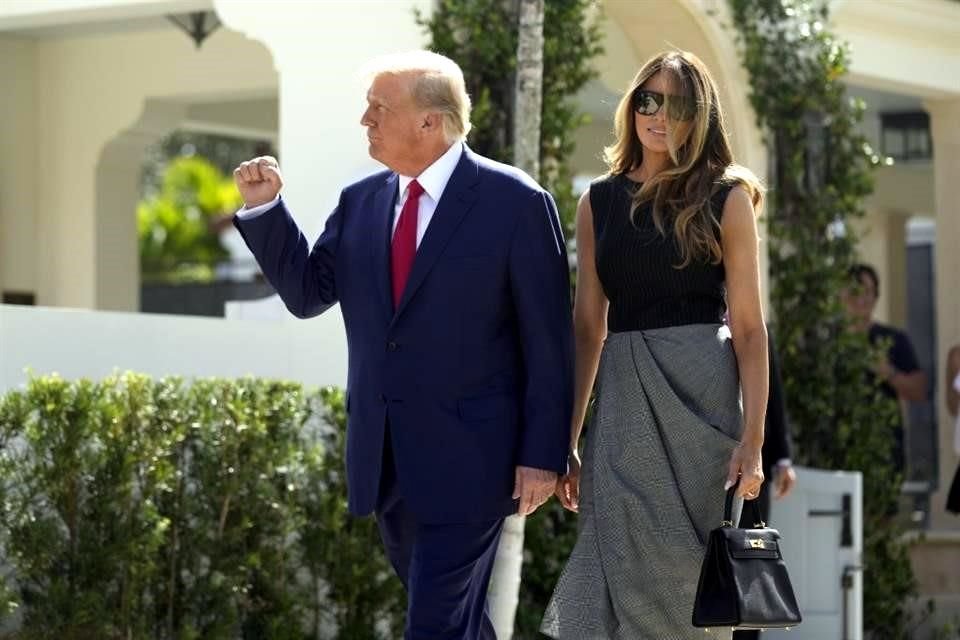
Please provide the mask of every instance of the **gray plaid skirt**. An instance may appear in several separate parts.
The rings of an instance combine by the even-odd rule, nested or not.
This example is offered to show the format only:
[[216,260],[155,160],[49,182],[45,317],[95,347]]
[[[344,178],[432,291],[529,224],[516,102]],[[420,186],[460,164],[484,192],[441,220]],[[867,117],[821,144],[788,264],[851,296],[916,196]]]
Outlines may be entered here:
[[[727,467],[743,426],[738,371],[728,328],[724,325],[700,324],[611,334],[604,343],[598,374],[596,398],[583,452],[578,539],[547,608],[541,628],[546,635],[563,640],[703,640],[705,633],[690,624],[694,598],[709,531],[721,524]],[[711,630],[713,638],[730,638],[730,631]]]

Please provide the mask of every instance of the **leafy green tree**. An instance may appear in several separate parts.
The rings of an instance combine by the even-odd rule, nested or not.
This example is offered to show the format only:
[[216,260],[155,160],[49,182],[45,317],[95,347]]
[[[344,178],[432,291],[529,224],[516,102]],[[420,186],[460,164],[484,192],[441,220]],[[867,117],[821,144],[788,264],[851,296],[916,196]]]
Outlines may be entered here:
[[270,142],[265,140],[256,140],[188,130],[177,130],[168,134],[146,149],[141,174],[141,193],[146,197],[153,196],[160,192],[168,165],[177,158],[197,156],[208,160],[225,175],[230,175],[238,164],[251,158],[262,155],[277,155]]
[[[473,101],[472,130],[467,141],[476,152],[503,162],[512,163],[514,155],[514,96],[518,35],[517,3],[507,0],[442,0],[428,19],[417,16],[430,38],[429,48],[455,60],[463,69],[468,91]],[[595,3],[590,0],[551,0],[545,3],[543,33],[544,40],[540,156],[540,183],[555,196],[565,228],[572,233],[577,198],[573,192],[572,173],[568,160],[574,149],[574,132],[589,120],[580,110],[573,96],[598,74],[591,64],[602,51],[599,20],[590,16]]]
[[863,199],[872,191],[872,170],[881,160],[856,129],[865,105],[849,101],[843,79],[849,69],[849,48],[831,34],[826,1],[758,0],[729,0],[744,64],[750,75],[750,98],[772,157],[769,212],[771,295],[783,365],[784,383],[800,461],[818,468],[859,470],[864,476],[864,504],[865,624],[876,640],[898,640],[908,637],[907,599],[916,591],[911,566],[894,519],[900,479],[892,466],[891,445],[899,407],[881,394],[866,374],[879,356],[864,334],[853,331],[841,303],[841,292],[852,285],[847,271],[856,258],[857,237],[850,223],[863,216]]
[[219,239],[217,228],[220,219],[240,206],[242,201],[231,178],[226,178],[221,171],[206,159],[199,157],[181,157],[175,159],[167,166],[159,192],[146,198],[138,204],[137,213],[141,269],[144,280],[212,280],[214,265],[229,256]]

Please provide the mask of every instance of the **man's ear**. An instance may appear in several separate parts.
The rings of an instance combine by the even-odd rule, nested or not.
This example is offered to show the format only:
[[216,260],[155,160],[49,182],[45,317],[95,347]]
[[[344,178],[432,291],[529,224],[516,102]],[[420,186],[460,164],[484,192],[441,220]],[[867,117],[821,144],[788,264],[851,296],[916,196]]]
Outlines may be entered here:
[[433,112],[430,113],[426,113],[422,118],[420,127],[423,133],[430,133],[442,128],[442,120],[440,114]]

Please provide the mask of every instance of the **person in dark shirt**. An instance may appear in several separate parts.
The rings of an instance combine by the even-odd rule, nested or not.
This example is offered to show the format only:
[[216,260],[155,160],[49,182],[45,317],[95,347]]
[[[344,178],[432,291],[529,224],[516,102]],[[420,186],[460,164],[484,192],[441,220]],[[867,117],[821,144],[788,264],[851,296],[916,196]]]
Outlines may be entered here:
[[[945,398],[948,411],[955,421],[954,428],[953,448],[956,455],[960,457],[960,344],[953,346],[948,353],[946,365],[945,392]],[[960,515],[960,466],[959,464],[948,492],[946,508],[948,512]]]
[[881,392],[892,400],[896,400],[901,406],[900,417],[894,431],[893,454],[896,468],[901,474],[905,471],[904,427],[902,418],[904,402],[921,402],[927,397],[927,376],[918,364],[914,349],[906,333],[894,327],[874,322],[872,317],[879,296],[880,284],[876,270],[868,264],[854,264],[848,272],[857,287],[845,293],[844,301],[853,320],[856,329],[867,332],[871,344],[877,345],[885,341],[888,345],[885,357],[876,363],[871,374],[879,379]]
[[766,480],[758,497],[761,514],[765,520],[769,519],[771,488],[775,499],[785,498],[792,490],[796,482],[796,474],[792,467],[791,452],[791,431],[786,412],[786,406],[778,356],[772,334],[768,331],[769,386],[767,411],[765,417],[765,437],[762,449],[762,456]]

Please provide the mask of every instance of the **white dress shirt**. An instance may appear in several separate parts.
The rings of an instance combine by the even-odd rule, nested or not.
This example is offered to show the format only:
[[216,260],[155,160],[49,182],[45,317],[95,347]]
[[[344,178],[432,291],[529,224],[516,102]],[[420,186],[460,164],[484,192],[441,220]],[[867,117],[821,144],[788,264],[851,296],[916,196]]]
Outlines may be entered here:
[[[438,203],[463,153],[463,143],[458,141],[451,145],[447,151],[416,178],[424,191],[419,200],[417,232],[416,242],[419,247],[428,226],[435,212]],[[415,177],[399,175],[399,196],[395,205],[392,228],[395,230],[403,206],[408,196],[408,187]],[[244,206],[237,212],[237,216],[243,219],[253,218],[271,209],[280,199],[279,194],[273,201],[248,209]]]

